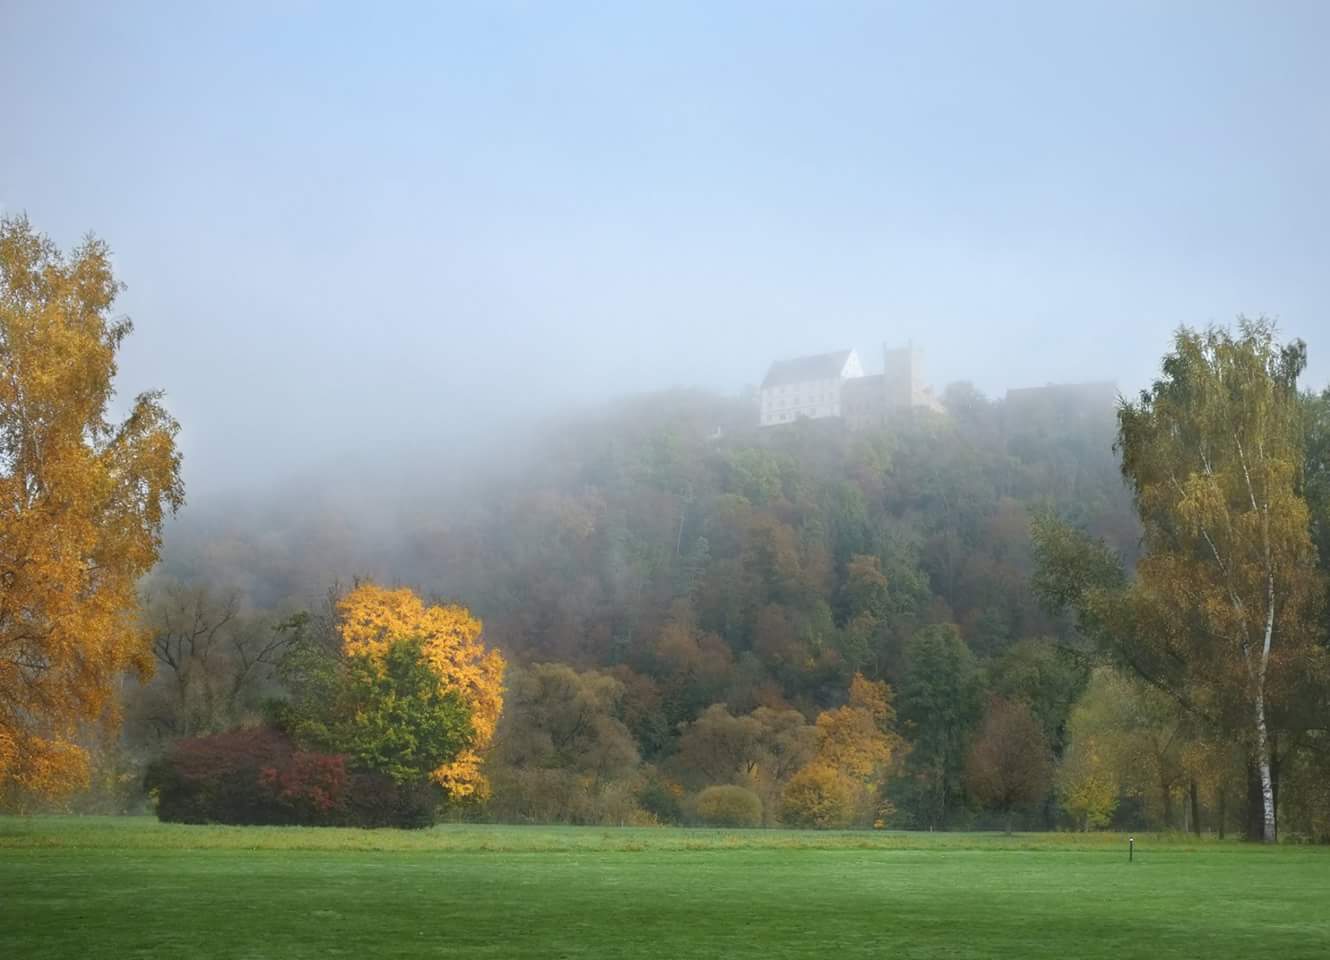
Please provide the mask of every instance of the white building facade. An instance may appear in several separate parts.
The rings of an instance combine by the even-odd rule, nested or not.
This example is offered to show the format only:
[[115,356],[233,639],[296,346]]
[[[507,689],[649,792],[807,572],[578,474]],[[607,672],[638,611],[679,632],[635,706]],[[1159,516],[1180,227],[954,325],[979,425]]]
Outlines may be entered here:
[[863,368],[854,349],[776,362],[772,365],[760,388],[760,425],[771,426],[793,422],[799,419],[837,418],[842,416],[844,384],[848,381],[863,376]]
[[760,388],[760,425],[764,427],[786,424],[802,419],[841,418],[850,430],[878,428],[905,412],[924,409],[943,413],[943,405],[922,379],[922,356],[910,345],[900,349],[883,348],[883,373],[866,376],[856,351],[852,349],[777,362],[771,366]]

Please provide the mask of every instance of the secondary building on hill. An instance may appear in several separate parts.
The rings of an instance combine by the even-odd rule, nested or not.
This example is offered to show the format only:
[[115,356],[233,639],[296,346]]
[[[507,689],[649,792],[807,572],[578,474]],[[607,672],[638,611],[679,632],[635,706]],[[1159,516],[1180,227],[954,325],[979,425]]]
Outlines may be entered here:
[[760,391],[760,424],[765,427],[785,424],[801,419],[839,418],[851,429],[863,429],[883,425],[892,415],[911,408],[923,408],[941,411],[942,405],[922,381],[920,354],[911,347],[883,350],[883,374],[865,375],[856,351],[852,349],[780,361],[771,365]]
[[1052,384],[1041,387],[1009,389],[1005,396],[1004,413],[1011,422],[1027,424],[1066,425],[1075,423],[1099,421],[1111,416],[1119,401],[1119,392],[1116,382],[1101,381],[1084,383]]
[[1117,384],[1112,381],[1054,384],[1036,387],[1009,389],[1006,393],[1006,402],[1010,407],[1022,410],[1035,409],[1048,406],[1084,408],[1096,410],[1116,407],[1119,395]]

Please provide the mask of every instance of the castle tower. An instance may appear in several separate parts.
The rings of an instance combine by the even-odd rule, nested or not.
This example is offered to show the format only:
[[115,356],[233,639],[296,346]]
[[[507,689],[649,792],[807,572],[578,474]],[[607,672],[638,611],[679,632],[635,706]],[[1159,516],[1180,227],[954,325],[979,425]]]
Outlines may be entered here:
[[889,409],[928,405],[922,381],[922,357],[909,343],[905,347],[892,349],[883,346],[884,394],[885,405]]

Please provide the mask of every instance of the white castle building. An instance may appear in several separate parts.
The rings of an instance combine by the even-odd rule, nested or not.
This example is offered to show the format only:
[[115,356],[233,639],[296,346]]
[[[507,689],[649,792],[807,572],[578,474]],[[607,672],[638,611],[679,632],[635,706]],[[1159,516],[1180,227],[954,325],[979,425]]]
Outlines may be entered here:
[[910,346],[898,349],[883,349],[883,374],[866,375],[855,350],[851,349],[781,361],[772,364],[760,388],[760,424],[765,427],[785,424],[801,419],[841,418],[853,430],[882,424],[895,412],[910,408],[923,408],[941,411],[942,405],[921,379],[921,355]]
[[849,349],[831,353],[809,356],[773,363],[762,383],[760,391],[760,425],[768,426],[791,422],[801,418],[816,419],[842,416],[842,395],[846,382],[863,377],[863,370],[855,350]]

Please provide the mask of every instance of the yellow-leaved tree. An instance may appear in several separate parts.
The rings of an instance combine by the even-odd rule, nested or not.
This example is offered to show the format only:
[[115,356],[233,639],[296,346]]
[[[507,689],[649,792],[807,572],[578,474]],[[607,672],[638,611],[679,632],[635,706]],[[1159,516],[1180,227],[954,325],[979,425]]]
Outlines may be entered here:
[[365,582],[342,597],[338,604],[339,628],[344,654],[384,657],[396,642],[408,639],[421,642],[423,654],[447,690],[455,690],[469,708],[474,736],[472,747],[435,771],[432,778],[452,797],[482,797],[488,794],[488,782],[481,770],[482,754],[492,739],[502,708],[505,661],[499,651],[487,650],[481,641],[482,623],[461,605],[425,605],[415,593],[407,588],[390,589]]
[[175,424],[154,392],[138,396],[123,422],[108,419],[118,349],[132,328],[128,320],[110,315],[121,285],[114,279],[106,245],[91,237],[66,257],[22,217],[0,220],[0,803],[67,794],[87,782],[87,754],[78,741],[81,729],[91,721],[115,722],[114,684],[126,669],[150,675],[153,661],[148,637],[137,622],[136,582],[157,562],[163,516],[184,502]]
[[783,815],[789,823],[818,827],[844,827],[860,818],[879,819],[876,798],[890,762],[900,752],[903,742],[892,729],[895,714],[891,704],[891,693],[887,683],[870,681],[857,673],[851,681],[847,705],[820,713],[816,722],[819,739],[817,752],[812,759],[791,778],[783,793]]

